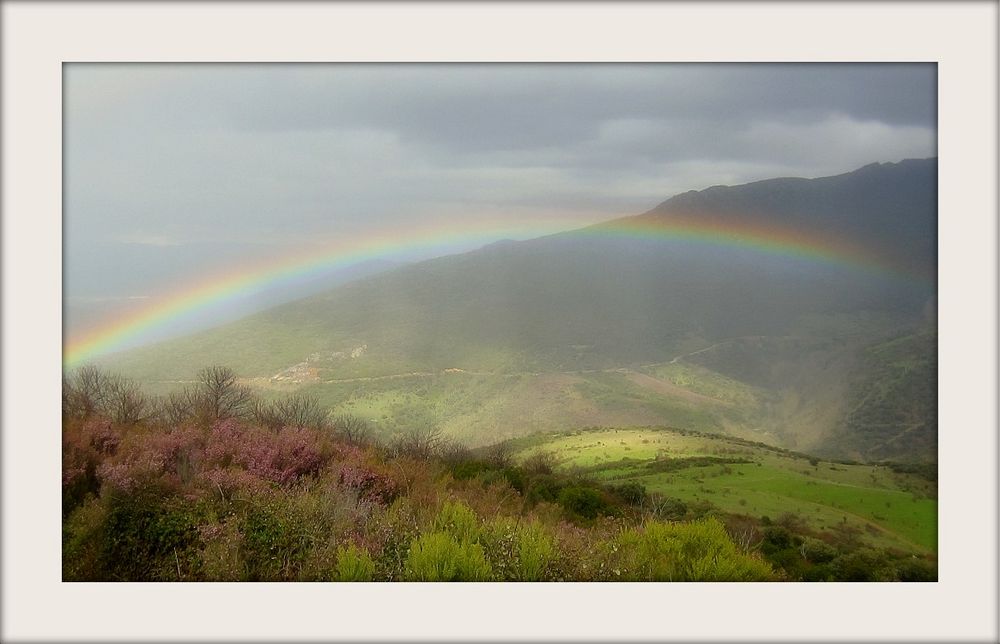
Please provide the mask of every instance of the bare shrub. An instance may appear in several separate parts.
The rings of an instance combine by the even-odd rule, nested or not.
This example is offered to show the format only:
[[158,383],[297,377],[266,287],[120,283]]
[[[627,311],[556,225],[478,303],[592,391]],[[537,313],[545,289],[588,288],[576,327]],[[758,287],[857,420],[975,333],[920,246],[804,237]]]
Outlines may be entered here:
[[161,423],[171,427],[185,424],[195,419],[197,407],[197,395],[189,387],[180,391],[170,392],[167,396],[162,396],[157,400],[156,409],[157,416]]
[[92,365],[86,365],[81,367],[68,376],[64,375],[63,382],[62,402],[64,416],[86,418],[96,413],[105,413],[108,401],[111,395],[112,377],[102,370]]
[[127,425],[134,425],[149,419],[154,415],[155,410],[148,397],[134,381],[120,376],[111,376],[109,380],[109,393],[104,404],[106,413],[115,423]]
[[490,446],[485,449],[485,456],[488,463],[497,468],[505,468],[513,465],[513,449],[508,441],[503,441]]
[[112,374],[91,365],[85,365],[68,376],[64,375],[62,397],[63,413],[65,417],[85,419],[95,415],[102,415],[119,424],[133,425],[150,419],[155,413],[155,408],[151,401],[135,382],[118,374]]
[[256,400],[251,404],[251,413],[256,423],[269,429],[276,430],[286,427],[302,427],[319,430],[326,429],[329,425],[328,410],[322,408],[317,400],[311,397],[297,395],[293,395],[273,402],[267,402]]
[[439,428],[433,427],[424,427],[412,429],[395,437],[390,446],[390,452],[396,455],[405,455],[413,458],[428,459],[446,449],[447,443]]
[[333,421],[333,428],[335,433],[350,443],[355,444],[364,444],[370,442],[371,438],[371,427],[367,421],[357,416],[347,414],[343,414],[336,417]]
[[449,441],[440,451],[440,455],[443,461],[449,465],[453,466],[461,463],[470,462],[475,460],[475,456],[468,446],[462,443],[453,441]]
[[212,366],[201,370],[198,375],[199,382],[196,393],[197,414],[206,422],[213,423],[218,420],[232,418],[245,418],[251,414],[254,397],[251,390],[247,385],[240,383],[234,371],[228,367]]
[[552,474],[557,464],[557,459],[551,452],[541,451],[533,454],[524,460],[523,465],[524,469],[533,474],[543,474],[548,475]]

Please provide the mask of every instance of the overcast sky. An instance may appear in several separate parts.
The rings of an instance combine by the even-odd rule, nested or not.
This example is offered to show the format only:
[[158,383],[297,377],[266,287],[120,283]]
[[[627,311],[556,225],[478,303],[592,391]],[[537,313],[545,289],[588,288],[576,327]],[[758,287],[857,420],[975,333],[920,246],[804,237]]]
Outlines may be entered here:
[[848,171],[867,163],[936,155],[936,79],[933,65],[144,65],[72,64],[65,67],[65,196],[66,290],[67,298],[154,297],[165,288],[252,258],[286,254],[292,248],[385,229],[489,219],[565,218],[568,226],[642,212],[680,191],[781,176],[821,176]]

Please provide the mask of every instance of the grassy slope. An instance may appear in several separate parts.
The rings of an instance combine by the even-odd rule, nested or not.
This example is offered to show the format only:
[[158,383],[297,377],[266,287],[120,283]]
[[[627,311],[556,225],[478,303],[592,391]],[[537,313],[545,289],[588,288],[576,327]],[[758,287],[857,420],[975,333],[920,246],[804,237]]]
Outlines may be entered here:
[[[865,356],[893,354],[898,362],[922,357],[926,343],[896,342],[893,350],[866,351],[897,328],[893,318],[862,315],[804,319],[796,324],[791,335],[776,337],[757,336],[714,342],[691,340],[668,361],[622,366],[561,370],[557,364],[539,365],[497,349],[478,348],[479,358],[466,351],[463,363],[446,362],[416,371],[413,363],[392,363],[370,345],[358,357],[350,358],[350,350],[366,344],[356,340],[313,358],[301,352],[286,360],[279,351],[269,358],[283,361],[282,368],[305,362],[307,370],[289,380],[273,380],[280,370],[247,379],[267,396],[298,392],[315,397],[335,414],[348,413],[367,418],[387,435],[419,425],[440,427],[447,434],[474,445],[532,433],[582,427],[661,424],[700,431],[724,433],[804,451],[863,458],[852,442],[864,425],[860,411],[848,434],[836,434],[844,414],[863,389],[848,387],[859,364],[877,374],[895,374],[881,367],[869,367]],[[194,376],[194,369],[172,381],[144,381],[145,386],[158,393],[183,385]],[[885,399],[900,401],[908,389],[893,388],[889,382],[880,408],[860,407],[870,417],[885,413]],[[902,450],[882,449],[877,458],[895,458],[906,451],[906,441],[895,443]],[[821,449],[830,442],[834,449]]]
[[845,451],[852,451],[862,458],[875,459],[890,457],[904,447],[929,454],[936,453],[937,437],[937,335],[931,330],[897,338],[871,347],[864,352],[862,364],[852,385],[852,404],[845,420],[851,440],[841,442]]
[[[564,468],[582,467],[601,480],[620,482],[635,481],[656,492],[689,502],[705,500],[728,512],[776,518],[785,513],[797,514],[812,530],[823,531],[849,526],[859,529],[864,539],[875,545],[923,552],[936,551],[937,507],[935,486],[917,477],[897,473],[884,466],[841,464],[821,461],[814,467],[808,458],[717,437],[677,433],[666,429],[635,428],[631,429],[603,429],[529,437],[513,443],[521,459],[542,451],[554,454]],[[689,467],[663,472],[650,471],[649,464],[661,458],[718,457],[748,460],[752,463],[731,463]]]

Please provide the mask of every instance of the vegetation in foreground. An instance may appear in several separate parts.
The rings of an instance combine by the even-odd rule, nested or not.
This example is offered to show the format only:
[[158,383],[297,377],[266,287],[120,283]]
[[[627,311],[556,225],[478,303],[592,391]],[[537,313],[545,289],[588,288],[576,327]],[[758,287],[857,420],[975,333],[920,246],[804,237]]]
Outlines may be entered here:
[[63,397],[63,579],[68,580],[193,581],[197,580],[434,581],[626,581],[935,580],[933,557],[864,543],[851,533],[816,533],[787,517],[765,521],[722,510],[707,501],[682,501],[633,481],[603,480],[578,469],[560,468],[542,451],[515,462],[507,442],[474,452],[444,442],[435,431],[425,429],[403,434],[387,444],[375,444],[364,422],[350,416],[332,419],[311,399],[299,397],[261,402],[225,368],[203,369],[196,386],[153,400],[131,382],[86,367],[66,379]]

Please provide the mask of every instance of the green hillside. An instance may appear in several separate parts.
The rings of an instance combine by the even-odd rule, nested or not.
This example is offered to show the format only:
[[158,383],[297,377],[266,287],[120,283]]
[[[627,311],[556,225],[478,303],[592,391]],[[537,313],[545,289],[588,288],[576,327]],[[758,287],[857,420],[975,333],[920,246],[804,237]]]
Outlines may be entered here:
[[775,520],[782,517],[819,534],[849,532],[870,545],[925,553],[937,550],[937,515],[936,484],[914,475],[897,471],[886,465],[868,465],[823,461],[806,455],[783,451],[729,438],[656,427],[614,429],[608,428],[540,435],[512,442],[515,457],[527,461],[541,453],[551,455],[563,471],[579,471],[609,484],[637,483],[647,490],[689,504],[707,502],[725,512]]
[[[500,350],[473,363],[421,369],[415,372],[412,364],[387,364],[368,351],[310,360],[245,378],[267,398],[295,392],[312,396],[335,415],[347,413],[369,420],[387,437],[415,425],[438,427],[449,435],[476,446],[530,433],[596,425],[608,426],[662,424],[733,435],[791,448],[853,458],[903,458],[934,459],[934,443],[897,440],[878,452],[862,451],[875,436],[862,432],[863,416],[875,402],[864,383],[880,378],[883,372],[868,365],[876,351],[899,326],[893,317],[851,316],[825,319],[822,334],[809,329],[816,321],[803,322],[794,336],[738,338],[700,345],[691,343],[674,356],[660,362],[593,369],[559,369],[551,366],[518,364],[512,356],[504,362]],[[183,388],[197,370],[193,369],[174,378],[154,379],[147,373],[144,385],[154,393]],[[908,381],[930,388],[935,373],[926,370],[907,372]],[[907,402],[906,391],[893,390],[898,405]],[[927,400],[911,413],[931,415]],[[842,420],[851,408],[855,408],[848,425]],[[923,345],[907,345],[920,356]],[[843,329],[839,334],[831,331],[835,322]],[[885,394],[878,410],[885,414]],[[857,397],[865,391],[867,403]]]
[[890,457],[904,449],[929,453],[935,452],[937,443],[937,334],[926,329],[920,333],[904,336],[867,348],[852,385],[851,407],[846,417],[847,434],[853,438],[851,445],[863,459],[876,459]]

